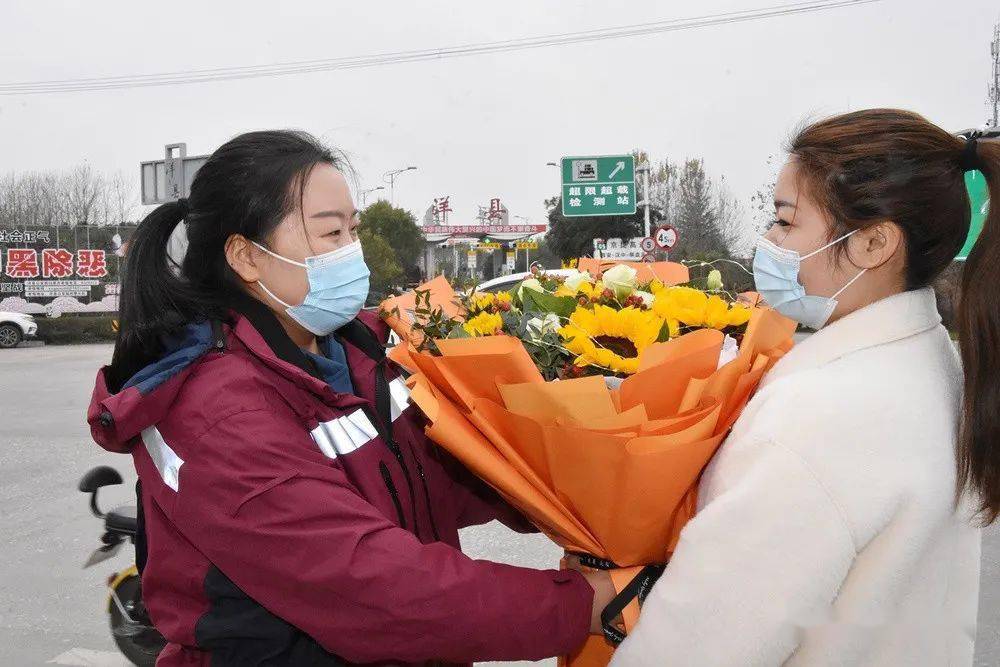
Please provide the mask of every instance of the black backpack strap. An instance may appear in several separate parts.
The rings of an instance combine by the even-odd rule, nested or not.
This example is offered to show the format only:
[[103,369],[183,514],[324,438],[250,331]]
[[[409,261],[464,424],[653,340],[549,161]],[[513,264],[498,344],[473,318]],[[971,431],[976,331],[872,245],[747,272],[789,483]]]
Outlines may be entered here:
[[374,331],[358,319],[353,319],[335,332],[336,336],[360,349],[365,355],[374,360],[379,361],[386,358],[385,346],[379,340]]
[[145,527],[143,503],[141,487],[141,481],[137,481],[135,489],[136,493],[136,535],[134,540],[135,554],[135,561],[137,569],[140,575],[142,574],[146,564],[147,558],[147,540],[145,531]]
[[390,399],[389,383],[386,378],[386,355],[385,348],[371,329],[356,318],[336,331],[336,336],[343,341],[350,343],[376,362],[375,383],[375,407],[379,417],[376,426],[385,441],[394,444]]

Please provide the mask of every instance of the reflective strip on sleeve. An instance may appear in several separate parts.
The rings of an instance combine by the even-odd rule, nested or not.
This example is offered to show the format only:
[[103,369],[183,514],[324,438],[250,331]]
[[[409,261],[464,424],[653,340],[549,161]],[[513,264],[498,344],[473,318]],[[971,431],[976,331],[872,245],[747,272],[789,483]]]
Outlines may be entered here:
[[147,451],[165,484],[176,492],[179,492],[179,471],[184,462],[165,441],[155,425],[141,431],[141,438]]

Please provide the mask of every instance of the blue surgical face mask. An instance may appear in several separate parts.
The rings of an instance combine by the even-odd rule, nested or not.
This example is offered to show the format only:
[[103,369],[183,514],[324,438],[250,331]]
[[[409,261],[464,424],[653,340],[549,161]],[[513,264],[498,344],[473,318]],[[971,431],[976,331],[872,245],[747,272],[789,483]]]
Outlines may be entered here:
[[325,254],[305,258],[304,263],[285,258],[256,243],[257,247],[276,258],[293,265],[306,268],[309,288],[302,305],[290,305],[281,300],[261,282],[256,282],[272,299],[286,308],[286,313],[303,327],[317,336],[326,336],[355,318],[363,306],[368,295],[370,273],[364,259],[360,240]]
[[796,251],[779,247],[763,236],[759,238],[753,262],[753,269],[755,285],[765,302],[783,315],[817,331],[826,324],[838,305],[837,297],[866,272],[864,268],[832,297],[820,297],[806,294],[805,289],[798,279],[801,262],[821,252],[854,234],[855,230],[806,255],[801,255]]

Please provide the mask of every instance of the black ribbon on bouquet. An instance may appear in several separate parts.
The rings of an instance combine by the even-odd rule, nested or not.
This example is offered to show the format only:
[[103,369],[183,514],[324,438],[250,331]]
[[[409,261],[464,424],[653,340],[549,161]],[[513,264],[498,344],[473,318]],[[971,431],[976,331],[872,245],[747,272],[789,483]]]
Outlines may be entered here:
[[[602,630],[605,637],[612,645],[617,646],[623,642],[627,634],[613,623],[619,617],[625,608],[635,599],[642,605],[649,592],[666,568],[666,564],[652,564],[642,568],[637,574],[623,589],[602,611],[601,616]],[[621,569],[612,561],[599,558],[592,555],[575,553],[583,566],[595,569],[604,570]]]

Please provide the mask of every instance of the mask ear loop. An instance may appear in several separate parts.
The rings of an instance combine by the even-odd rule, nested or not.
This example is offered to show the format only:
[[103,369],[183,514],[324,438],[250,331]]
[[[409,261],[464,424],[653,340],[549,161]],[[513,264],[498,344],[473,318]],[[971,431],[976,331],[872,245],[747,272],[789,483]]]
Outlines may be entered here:
[[[261,245],[252,241],[253,245],[268,254],[284,262],[304,268],[308,268],[306,264],[294,261],[286,258],[273,252]],[[278,297],[259,280],[255,282],[269,297],[286,308],[289,309],[293,307]]]
[[831,297],[831,299],[837,299],[842,293],[862,276],[869,269],[862,269],[862,270]]
[[293,265],[304,268],[308,268],[307,264],[288,259],[274,252],[255,242],[251,242],[258,248],[268,254],[280,260]]
[[[820,248],[800,258],[803,260],[813,256],[824,250],[833,246],[848,238],[860,230],[855,229],[849,232]],[[842,293],[862,276],[869,269],[863,269],[857,274],[832,296],[831,299],[837,299]]]
[[282,300],[278,297],[265,286],[259,279],[256,283],[269,297],[286,308],[292,308],[292,306]]
[[799,258],[803,260],[813,256],[839,243],[845,239],[848,238],[860,230],[853,230],[829,243]]

